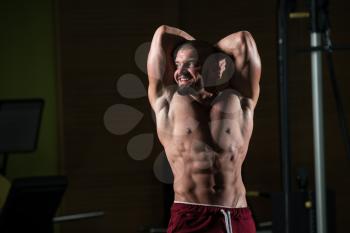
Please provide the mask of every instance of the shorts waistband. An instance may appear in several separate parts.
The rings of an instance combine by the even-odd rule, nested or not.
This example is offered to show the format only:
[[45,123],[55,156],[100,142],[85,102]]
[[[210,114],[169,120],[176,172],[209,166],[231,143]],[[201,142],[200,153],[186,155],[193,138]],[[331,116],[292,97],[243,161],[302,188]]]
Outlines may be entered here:
[[230,209],[236,209],[234,208],[229,206],[219,205],[208,204],[196,203],[188,202],[178,201],[174,201],[174,203],[179,204],[193,205],[198,206],[213,207],[221,208]]
[[251,212],[249,208],[250,207],[235,208],[227,206],[215,205],[209,204],[195,203],[178,201],[174,201],[174,202],[171,209],[172,209],[173,214],[175,212],[181,213],[186,212],[197,212],[205,214],[206,213],[221,213],[222,210],[229,211],[233,217],[251,217]]

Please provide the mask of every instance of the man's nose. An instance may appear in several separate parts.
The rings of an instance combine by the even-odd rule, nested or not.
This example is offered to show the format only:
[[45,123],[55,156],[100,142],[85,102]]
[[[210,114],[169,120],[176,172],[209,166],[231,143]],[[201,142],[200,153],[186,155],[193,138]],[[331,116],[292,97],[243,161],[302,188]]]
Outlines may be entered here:
[[187,69],[187,67],[183,65],[179,65],[178,68],[178,70],[180,74],[184,74],[188,72]]

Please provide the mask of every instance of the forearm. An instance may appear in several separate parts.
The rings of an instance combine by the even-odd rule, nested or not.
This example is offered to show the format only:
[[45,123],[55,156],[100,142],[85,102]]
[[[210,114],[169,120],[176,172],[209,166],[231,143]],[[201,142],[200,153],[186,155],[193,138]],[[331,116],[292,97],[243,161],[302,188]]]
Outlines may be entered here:
[[166,54],[167,55],[171,55],[172,52],[177,45],[182,42],[186,40],[195,40],[192,36],[185,32],[177,28],[165,25],[161,25],[156,31],[154,37],[156,45],[156,46],[160,46]]

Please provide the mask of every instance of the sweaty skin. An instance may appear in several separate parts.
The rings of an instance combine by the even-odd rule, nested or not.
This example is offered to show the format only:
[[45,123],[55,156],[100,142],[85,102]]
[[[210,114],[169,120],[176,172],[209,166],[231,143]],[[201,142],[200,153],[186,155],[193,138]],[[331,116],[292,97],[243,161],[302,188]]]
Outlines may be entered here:
[[[253,128],[253,113],[259,94],[259,84],[261,69],[259,54],[252,36],[247,32],[240,32],[234,33],[220,40],[215,46],[222,52],[230,56],[234,63],[234,74],[227,83],[219,88],[206,87],[208,76],[204,79],[201,73],[201,66],[198,62],[198,52],[194,47],[188,46],[178,49],[176,56],[172,58],[172,52],[180,42],[187,40],[194,40],[194,38],[182,30],[168,26],[161,26],[156,31],[153,38],[147,64],[149,83],[148,96],[152,107],[155,113],[158,137],[164,148],[174,176],[174,184],[175,200],[178,201],[226,206],[236,208],[247,206],[245,187],[242,180],[241,170],[247,151]],[[181,94],[176,90],[189,87],[193,90],[186,94]],[[218,76],[222,74],[224,68],[221,66]],[[219,77],[209,77],[216,80]],[[219,65],[224,63],[220,60]]]

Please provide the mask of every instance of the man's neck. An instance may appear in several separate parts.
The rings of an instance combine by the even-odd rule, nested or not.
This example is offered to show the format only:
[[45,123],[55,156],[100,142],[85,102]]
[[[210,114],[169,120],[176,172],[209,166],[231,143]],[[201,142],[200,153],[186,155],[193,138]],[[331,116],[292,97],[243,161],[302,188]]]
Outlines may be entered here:
[[189,96],[193,99],[201,104],[206,105],[211,105],[212,100],[216,97],[216,93],[213,93],[209,92],[202,88],[202,89],[194,93],[191,93]]

